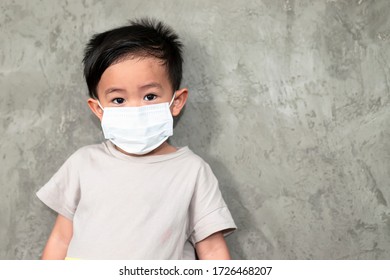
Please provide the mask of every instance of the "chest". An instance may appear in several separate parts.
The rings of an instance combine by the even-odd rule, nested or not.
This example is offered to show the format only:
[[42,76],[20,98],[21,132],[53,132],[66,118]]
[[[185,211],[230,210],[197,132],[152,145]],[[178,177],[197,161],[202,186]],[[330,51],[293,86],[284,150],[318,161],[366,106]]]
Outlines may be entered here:
[[130,164],[121,166],[107,165],[102,164],[96,168],[85,169],[80,175],[80,190],[81,194],[78,208],[91,215],[105,209],[104,213],[108,213],[112,212],[129,214],[140,213],[146,217],[170,215],[168,216],[184,214],[189,207],[196,183],[196,174],[189,173],[188,170],[178,169],[163,165],[134,165]]

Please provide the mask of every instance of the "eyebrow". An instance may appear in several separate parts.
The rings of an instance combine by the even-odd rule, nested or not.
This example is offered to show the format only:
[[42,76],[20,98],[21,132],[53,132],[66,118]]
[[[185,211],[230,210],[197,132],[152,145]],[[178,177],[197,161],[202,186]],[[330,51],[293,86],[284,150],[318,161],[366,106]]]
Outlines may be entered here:
[[103,92],[106,94],[106,95],[114,92],[121,92],[121,93],[125,92],[125,89],[123,89],[115,87],[112,87],[107,89]]
[[141,86],[139,86],[139,89],[143,89],[156,88],[162,89],[162,85],[156,82],[152,82]]
[[[155,88],[162,89],[162,85],[156,82],[152,82],[141,86],[139,86],[139,89],[144,90],[152,88]],[[107,95],[114,92],[125,93],[126,91],[127,90],[117,87],[110,87],[104,91],[105,95]]]

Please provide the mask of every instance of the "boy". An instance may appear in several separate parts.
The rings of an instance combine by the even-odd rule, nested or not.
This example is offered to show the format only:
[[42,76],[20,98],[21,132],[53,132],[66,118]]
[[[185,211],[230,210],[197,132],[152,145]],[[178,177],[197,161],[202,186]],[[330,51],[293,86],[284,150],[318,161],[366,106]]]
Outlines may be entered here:
[[176,34],[160,22],[144,19],[125,26],[95,35],[87,45],[84,58],[84,72],[90,95],[88,104],[93,113],[100,119],[106,142],[81,148],[70,157],[48,183],[37,192],[37,196],[47,205],[59,214],[43,252],[42,259],[195,259],[194,245],[198,259],[231,259],[223,235],[235,229],[235,225],[218,188],[218,183],[209,166],[200,158],[191,152],[188,147],[177,148],[166,142],[173,129],[173,118],[179,115],[187,100],[188,90],[180,87],[182,75],[182,46]]

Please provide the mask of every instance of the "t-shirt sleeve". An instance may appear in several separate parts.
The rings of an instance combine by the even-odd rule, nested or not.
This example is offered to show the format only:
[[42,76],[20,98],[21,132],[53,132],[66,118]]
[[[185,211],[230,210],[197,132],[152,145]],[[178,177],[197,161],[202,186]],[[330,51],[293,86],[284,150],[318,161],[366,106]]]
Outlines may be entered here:
[[218,182],[211,169],[207,163],[204,164],[199,171],[198,177],[193,196],[191,201],[189,210],[190,220],[189,224],[190,232],[190,241],[194,244],[204,239],[214,233],[221,231],[226,235],[230,233],[236,229],[236,226],[228,208],[227,207],[220,191]]
[[36,194],[41,201],[56,212],[71,220],[72,220],[80,198],[80,194],[79,173],[77,165],[77,157],[73,154],[60,168],[53,176]]

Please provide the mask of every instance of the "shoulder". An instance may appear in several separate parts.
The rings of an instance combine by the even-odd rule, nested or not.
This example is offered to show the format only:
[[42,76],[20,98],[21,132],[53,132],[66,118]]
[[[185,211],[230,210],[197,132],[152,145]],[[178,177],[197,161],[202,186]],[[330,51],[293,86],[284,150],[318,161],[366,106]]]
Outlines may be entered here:
[[208,164],[198,155],[194,152],[188,147],[182,147],[184,148],[180,148],[177,153],[181,156],[176,157],[176,160],[179,161],[185,162],[192,165],[199,166],[203,166]]
[[200,156],[191,150],[190,148],[186,147],[186,151],[185,151],[183,159],[186,161],[186,165],[191,167],[192,169],[196,169],[201,177],[203,175],[213,174],[212,170],[209,164]]
[[91,154],[99,152],[105,152],[106,150],[106,144],[104,141],[103,143],[95,144],[84,146],[80,148],[74,152],[74,155],[84,155]]
[[101,144],[96,144],[84,146],[75,151],[67,160],[67,162],[71,162],[73,164],[78,163],[82,163],[91,159],[91,158],[95,158],[101,155],[107,154],[107,149],[105,143],[99,143]]

